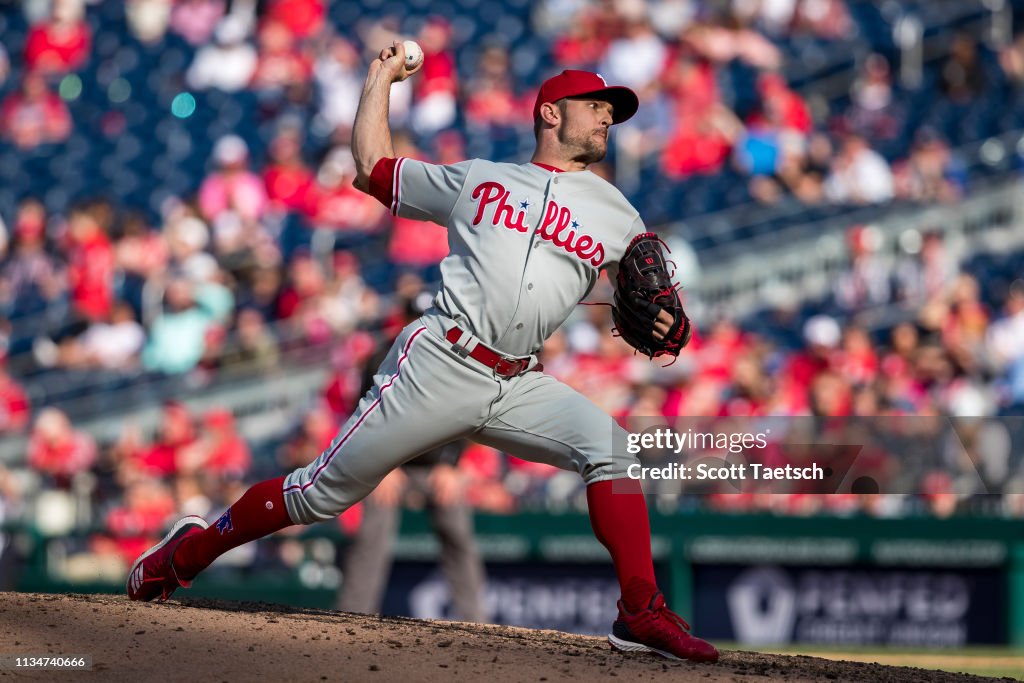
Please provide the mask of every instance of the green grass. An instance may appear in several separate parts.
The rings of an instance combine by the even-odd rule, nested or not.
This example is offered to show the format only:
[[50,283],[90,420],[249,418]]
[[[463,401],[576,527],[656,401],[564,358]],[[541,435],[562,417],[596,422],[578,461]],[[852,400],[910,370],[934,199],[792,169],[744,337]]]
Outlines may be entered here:
[[[853,647],[818,645],[807,645],[776,648],[756,648],[760,652],[793,655],[800,654],[855,661],[877,662],[886,665],[914,667],[995,677],[1004,677],[1024,681],[1024,649],[1004,647],[968,647],[956,649],[924,649],[888,648],[875,646]],[[739,644],[724,644],[725,649],[753,649]]]

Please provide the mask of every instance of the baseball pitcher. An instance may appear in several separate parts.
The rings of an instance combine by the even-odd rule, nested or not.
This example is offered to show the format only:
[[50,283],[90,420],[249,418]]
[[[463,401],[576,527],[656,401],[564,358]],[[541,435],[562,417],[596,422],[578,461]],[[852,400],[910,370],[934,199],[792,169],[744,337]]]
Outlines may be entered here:
[[332,519],[369,494],[390,471],[421,453],[464,437],[521,457],[578,472],[586,483],[592,530],[611,555],[622,593],[609,641],[618,650],[652,652],[667,657],[712,662],[719,657],[713,645],[691,635],[684,619],[669,610],[655,582],[646,505],[638,482],[625,476],[633,457],[625,454],[623,428],[582,395],[543,372],[535,354],[607,270],[616,287],[613,315],[619,334],[640,351],[652,356],[677,354],[689,340],[690,326],[668,274],[658,237],[647,231],[638,213],[614,187],[586,169],[606,156],[610,126],[628,119],[638,110],[638,98],[629,88],[607,85],[599,74],[567,70],[543,83],[534,106],[536,146],[531,162],[520,165],[476,159],[444,166],[394,156],[387,117],[391,84],[406,79],[420,67],[407,68],[403,44],[397,42],[370,64],[354,125],[352,147],[358,170],[355,186],[377,198],[396,215],[437,223],[448,228],[450,254],[441,264],[442,282],[431,309],[404,329],[380,367],[373,386],[331,444],[314,462],[283,477],[255,484],[211,526],[196,516],[179,520],[164,539],[137,559],[126,581],[131,600],[167,599],[227,550],[289,526]]

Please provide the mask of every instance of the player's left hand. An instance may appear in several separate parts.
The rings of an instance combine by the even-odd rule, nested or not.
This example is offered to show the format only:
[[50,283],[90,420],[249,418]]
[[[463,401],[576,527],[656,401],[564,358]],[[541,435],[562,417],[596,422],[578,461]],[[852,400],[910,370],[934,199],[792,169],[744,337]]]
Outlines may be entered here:
[[461,500],[464,480],[461,472],[454,466],[447,464],[439,464],[434,466],[429,476],[429,481],[435,502],[439,507],[447,507],[453,505]]
[[659,341],[663,340],[674,322],[674,318],[670,313],[663,309],[658,314],[654,324],[654,329],[652,334],[653,338]]
[[615,325],[614,332],[635,349],[651,358],[667,355],[677,356],[690,340],[692,328],[683,308],[678,292],[679,285],[673,282],[667,267],[661,239],[655,233],[643,233],[634,237],[620,261],[616,278],[612,316]]

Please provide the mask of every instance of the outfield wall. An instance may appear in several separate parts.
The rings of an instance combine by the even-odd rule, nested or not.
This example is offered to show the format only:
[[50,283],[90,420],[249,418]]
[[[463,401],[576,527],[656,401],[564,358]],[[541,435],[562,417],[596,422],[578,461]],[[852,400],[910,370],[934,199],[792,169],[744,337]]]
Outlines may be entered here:
[[[705,637],[756,645],[795,643],[887,645],[911,647],[957,647],[969,644],[1024,644],[1024,521],[975,517],[892,519],[689,514],[672,516],[652,514],[653,545],[659,580],[674,609],[686,616]],[[617,588],[606,552],[593,538],[586,515],[521,514],[509,516],[477,515],[477,537],[489,571],[488,605],[490,621],[591,633],[602,632],[613,617]],[[335,550],[346,543],[336,524],[327,523],[308,528],[302,536],[280,537],[242,553],[198,579],[191,595],[331,608],[341,579]],[[451,617],[449,588],[435,565],[440,547],[423,512],[405,512],[384,607],[386,613],[432,618]],[[45,538],[22,528],[13,532],[21,562],[15,586],[24,591],[118,592],[123,587],[109,571],[92,571],[75,549],[87,547],[87,538]],[[276,562],[273,544],[300,541],[305,558],[290,570]]]

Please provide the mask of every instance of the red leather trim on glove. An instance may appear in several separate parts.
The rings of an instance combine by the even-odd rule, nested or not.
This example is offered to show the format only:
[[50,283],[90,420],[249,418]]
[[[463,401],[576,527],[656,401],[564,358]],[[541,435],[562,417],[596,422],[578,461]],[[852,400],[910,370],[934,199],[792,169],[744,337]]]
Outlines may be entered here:
[[633,238],[627,247],[626,252],[627,252],[639,241],[646,238],[657,240],[669,253],[671,253],[667,246],[657,233],[649,232],[645,232],[637,235]]

